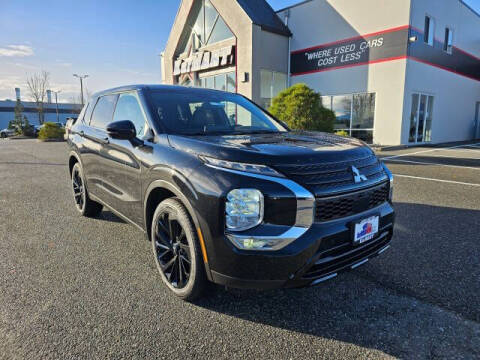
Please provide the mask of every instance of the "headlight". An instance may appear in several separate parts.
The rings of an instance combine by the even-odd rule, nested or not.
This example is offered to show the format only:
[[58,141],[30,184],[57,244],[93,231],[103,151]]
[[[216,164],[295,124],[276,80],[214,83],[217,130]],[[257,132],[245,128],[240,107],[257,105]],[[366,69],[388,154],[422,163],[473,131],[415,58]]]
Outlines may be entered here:
[[200,159],[208,165],[216,167],[230,169],[245,172],[259,174],[268,176],[285,177],[279,173],[275,170],[267,166],[263,165],[242,163],[238,162],[233,162],[225,160],[221,160],[204,156],[200,156]]
[[232,230],[237,231],[241,231],[249,229],[261,223],[263,219],[263,214],[264,200],[263,195],[259,190],[253,189],[234,189],[227,194],[226,207],[225,206],[226,216],[226,228]]

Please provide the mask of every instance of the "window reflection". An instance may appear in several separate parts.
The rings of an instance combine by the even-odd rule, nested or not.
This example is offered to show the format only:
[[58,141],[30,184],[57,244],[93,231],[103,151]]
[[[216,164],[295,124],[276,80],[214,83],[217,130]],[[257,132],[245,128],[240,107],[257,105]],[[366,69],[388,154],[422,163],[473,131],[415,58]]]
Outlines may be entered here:
[[376,95],[373,93],[361,93],[357,94],[326,96],[321,96],[322,106],[335,112],[336,119],[334,126],[335,131],[345,131],[351,136],[362,140],[368,143],[373,143],[373,137]]

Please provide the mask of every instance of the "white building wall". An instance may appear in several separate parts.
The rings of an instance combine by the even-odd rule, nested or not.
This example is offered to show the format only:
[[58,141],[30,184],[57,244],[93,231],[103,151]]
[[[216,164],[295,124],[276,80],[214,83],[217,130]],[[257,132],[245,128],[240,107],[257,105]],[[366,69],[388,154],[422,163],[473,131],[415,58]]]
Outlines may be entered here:
[[433,116],[432,125],[432,143],[450,142],[473,139],[474,132],[475,110],[476,102],[480,102],[480,82],[428,65],[417,62],[409,59],[407,65],[407,76],[405,90],[405,102],[403,118],[402,144],[408,144],[412,98],[412,93],[424,93],[434,96]]
[[[457,141],[474,139],[476,102],[480,102],[480,82],[461,75],[409,59],[407,65],[402,133],[402,144],[408,144],[412,98],[413,93],[426,93],[434,96],[434,102],[432,126],[432,143]],[[443,43],[445,27],[451,27],[454,31],[453,45],[480,58],[480,17],[469,9],[460,0],[441,0],[442,6],[438,6],[438,0],[412,0],[411,25],[423,31],[425,15],[433,16],[435,23],[435,38]]]
[[[365,0],[361,1],[341,0],[313,0],[290,9],[289,27],[293,34],[291,45],[292,51],[394,28],[409,25],[410,7],[410,0]],[[339,95],[355,93],[376,92],[376,102],[374,132],[374,143],[394,145],[400,144],[401,140],[403,105],[403,95],[405,83],[406,59],[402,59],[379,63],[332,70],[291,77],[291,84],[304,83],[324,95]],[[280,12],[279,16],[283,19],[287,12]]]

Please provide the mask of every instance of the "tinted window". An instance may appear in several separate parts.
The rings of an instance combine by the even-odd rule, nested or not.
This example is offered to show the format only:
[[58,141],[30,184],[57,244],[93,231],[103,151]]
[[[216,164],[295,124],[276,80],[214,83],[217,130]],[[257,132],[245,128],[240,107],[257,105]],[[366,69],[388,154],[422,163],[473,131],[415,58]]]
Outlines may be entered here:
[[99,98],[92,115],[91,121],[90,125],[98,128],[105,129],[108,124],[112,122],[113,112],[115,105],[116,100],[118,95],[107,95]]
[[82,120],[85,124],[89,124],[90,122],[91,117],[93,109],[95,104],[94,99],[92,99],[87,106],[86,111],[85,109],[85,114]]
[[146,120],[144,114],[136,96],[134,93],[125,93],[120,95],[117,103],[114,115],[113,121],[129,120],[133,122],[137,131],[137,136],[141,137],[144,135],[146,127]]
[[163,91],[152,91],[151,98],[156,112],[164,127],[168,129],[169,133],[189,135],[218,134],[240,134],[281,132],[287,130],[255,105],[243,97],[235,94],[209,91],[202,92],[198,91],[187,92]]

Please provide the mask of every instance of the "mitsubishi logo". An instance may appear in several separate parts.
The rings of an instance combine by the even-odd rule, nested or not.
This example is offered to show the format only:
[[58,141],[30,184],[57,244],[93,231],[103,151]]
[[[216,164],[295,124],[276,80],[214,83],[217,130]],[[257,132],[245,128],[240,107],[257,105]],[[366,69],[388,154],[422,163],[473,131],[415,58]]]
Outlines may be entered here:
[[359,173],[361,172],[354,166],[351,166],[351,168],[354,178],[354,182],[356,183],[360,183],[364,181],[367,181],[367,177],[364,175]]

